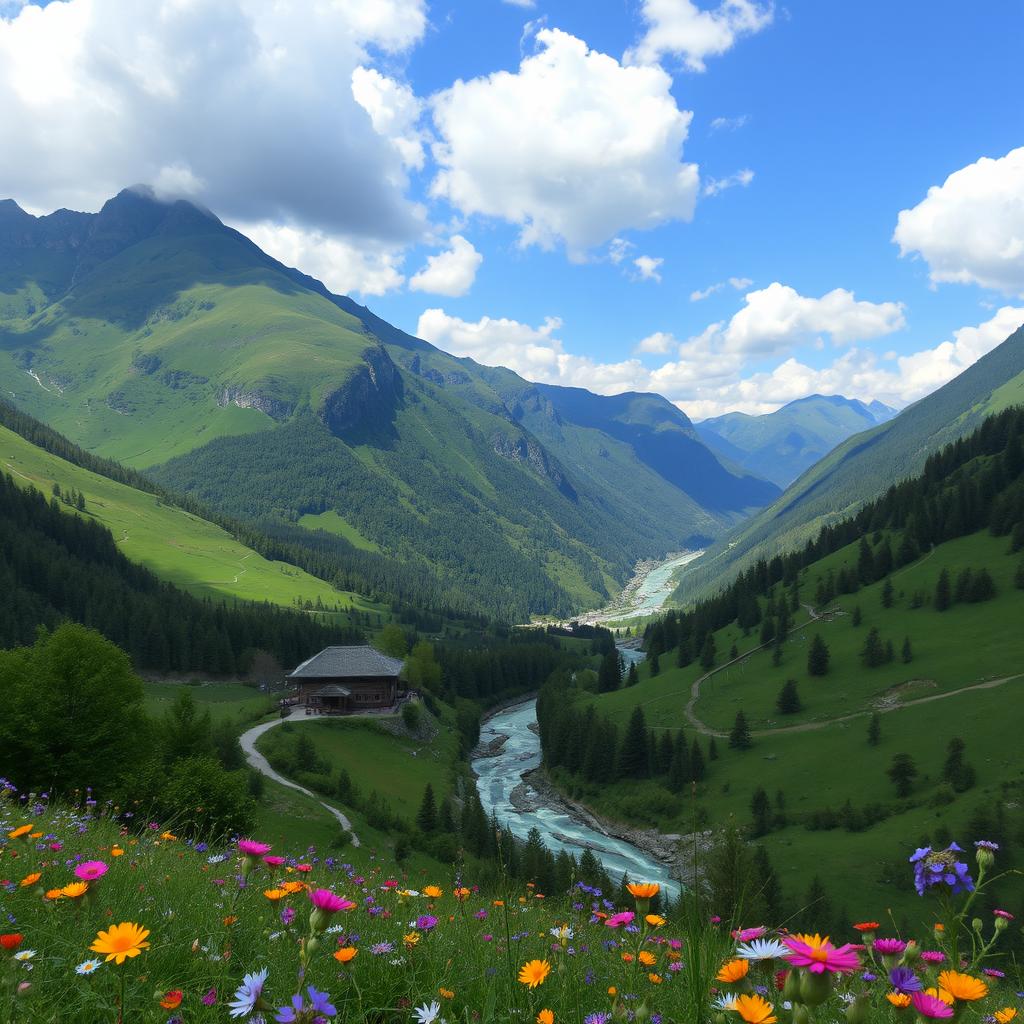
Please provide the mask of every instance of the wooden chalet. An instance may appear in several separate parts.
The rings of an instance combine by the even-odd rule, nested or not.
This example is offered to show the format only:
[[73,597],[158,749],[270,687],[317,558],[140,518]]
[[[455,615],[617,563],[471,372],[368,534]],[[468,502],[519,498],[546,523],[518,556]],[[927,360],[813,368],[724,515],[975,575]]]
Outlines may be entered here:
[[396,705],[399,692],[399,677],[405,662],[381,653],[368,646],[331,646],[305,661],[285,678],[298,690],[298,702],[306,707],[308,713],[351,714],[369,710],[385,710]]

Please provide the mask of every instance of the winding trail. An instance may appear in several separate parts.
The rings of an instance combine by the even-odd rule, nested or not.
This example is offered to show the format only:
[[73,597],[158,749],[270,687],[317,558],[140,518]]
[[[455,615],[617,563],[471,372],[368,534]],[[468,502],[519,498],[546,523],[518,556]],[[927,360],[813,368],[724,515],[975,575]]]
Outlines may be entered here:
[[327,811],[350,833],[352,846],[360,847],[360,840],[353,830],[352,823],[343,812],[321,800],[318,795],[277,773],[270,765],[267,760],[256,748],[256,740],[266,732],[286,721],[290,721],[299,717],[294,709],[289,715],[283,718],[279,717],[271,721],[255,726],[241,735],[239,741],[246,757],[247,763],[262,774],[281,785],[300,792],[314,800]]

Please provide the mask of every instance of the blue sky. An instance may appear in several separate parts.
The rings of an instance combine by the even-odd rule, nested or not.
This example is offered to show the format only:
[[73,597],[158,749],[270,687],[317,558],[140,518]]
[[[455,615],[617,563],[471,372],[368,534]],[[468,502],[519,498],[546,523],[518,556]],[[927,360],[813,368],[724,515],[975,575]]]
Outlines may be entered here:
[[[138,180],[202,200],[277,256],[352,294],[391,322],[459,354],[511,366],[526,376],[606,391],[659,390],[696,418],[736,408],[756,413],[818,389],[904,405],[940,385],[1024,322],[1024,150],[1024,127],[1018,74],[1024,7],[1016,3],[880,2],[649,0],[513,3],[496,0],[382,0],[375,6],[340,0],[314,18],[305,4],[276,21],[239,0],[197,1],[186,16],[120,0],[69,0],[36,11],[19,2],[0,7],[0,106],[15,111],[0,139],[0,189],[37,213],[62,205],[93,209],[121,186]],[[67,161],[38,126],[41,110],[57,119],[71,100],[79,131],[112,132],[110,146]],[[63,89],[39,78],[56,49]]]

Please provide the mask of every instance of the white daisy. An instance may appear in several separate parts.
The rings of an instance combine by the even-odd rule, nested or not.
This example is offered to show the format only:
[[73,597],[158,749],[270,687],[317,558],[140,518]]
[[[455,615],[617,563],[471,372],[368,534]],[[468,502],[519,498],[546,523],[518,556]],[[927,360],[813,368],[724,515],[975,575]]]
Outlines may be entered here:
[[35,950],[27,949],[16,952],[12,958],[18,961],[27,962],[37,955]]
[[412,1011],[418,1024],[432,1024],[437,1018],[440,1012],[440,1006],[439,1002],[435,1001],[429,1004],[424,1003],[421,1007],[416,1008]]
[[83,962],[76,967],[76,973],[80,975],[85,975],[90,974],[102,966],[102,961],[95,959],[91,959]]
[[712,1001],[713,1005],[718,1009],[723,1010],[731,1010],[736,997],[730,993],[726,993],[716,996]]
[[759,938],[739,945],[736,951],[738,957],[753,961],[757,961],[782,958],[791,951],[780,941],[776,939]]

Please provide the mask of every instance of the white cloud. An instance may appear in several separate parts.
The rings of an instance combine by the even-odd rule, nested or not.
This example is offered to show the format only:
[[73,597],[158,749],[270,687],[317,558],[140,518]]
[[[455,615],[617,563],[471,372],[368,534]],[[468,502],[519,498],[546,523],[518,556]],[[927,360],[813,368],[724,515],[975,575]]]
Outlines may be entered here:
[[710,178],[705,183],[702,190],[704,196],[714,196],[734,186],[747,187],[754,180],[754,172],[750,169],[744,169],[721,179]]
[[234,225],[270,255],[289,266],[295,267],[320,280],[333,292],[343,294],[354,292],[364,295],[378,296],[402,287],[405,279],[399,269],[404,258],[403,249],[342,236],[332,236],[320,231],[302,229],[293,225],[277,225],[261,222],[252,224],[238,223]]
[[710,128],[713,132],[718,131],[736,131],[743,127],[749,122],[749,115],[741,115],[734,117],[716,117],[710,123]]
[[0,174],[5,193],[38,210],[64,205],[93,210],[122,187],[144,181],[193,195],[227,219],[249,223],[267,220],[352,237],[399,242],[420,237],[423,215],[406,197],[402,160],[390,142],[379,135],[352,94],[352,73],[369,63],[372,51],[399,56],[420,39],[426,28],[425,0],[326,0],[313,4],[295,0],[261,3],[256,0],[69,0],[44,6],[27,5],[0,22]]
[[1009,294],[1024,296],[1024,146],[998,159],[983,158],[951,174],[942,185],[930,187],[925,199],[911,209],[900,211],[893,238],[903,255],[918,252],[928,263],[932,282],[974,283]]
[[656,332],[642,339],[635,347],[634,352],[648,354],[666,354],[679,346],[678,342],[671,333],[661,332]]
[[730,277],[728,280],[729,285],[735,289],[741,291],[749,287],[753,283],[751,279],[743,277]]
[[702,301],[714,294],[722,290],[724,286],[724,282],[719,282],[706,287],[708,288],[695,290],[691,292],[689,297],[691,302],[695,302]]
[[428,258],[426,266],[410,279],[410,289],[453,297],[463,296],[471,289],[479,266],[483,263],[483,256],[464,236],[456,234],[450,240],[451,248]]
[[351,80],[352,95],[369,114],[375,131],[391,142],[398,152],[404,165],[409,168],[422,169],[425,162],[424,142],[425,136],[417,127],[423,104],[407,85],[383,75],[375,69],[360,66],[353,70]]
[[535,5],[535,0],[502,0],[502,2],[508,5],[526,9],[532,9]]
[[564,240],[573,259],[584,259],[587,250],[612,238],[624,228],[649,228],[674,219],[691,220],[698,189],[697,166],[680,162],[692,114],[679,109],[671,93],[671,79],[660,67],[623,67],[614,58],[589,49],[583,41],[559,30],[544,28],[536,33],[538,52],[523,59],[516,74],[502,71],[468,81],[460,81],[432,98],[433,116],[440,140],[432,149],[440,169],[431,186],[432,195],[448,200],[463,213],[497,217],[520,226],[519,245],[550,247]]
[[726,350],[748,353],[767,353],[780,351],[824,334],[830,335],[834,343],[841,344],[870,339],[894,332],[905,325],[902,304],[897,302],[875,303],[857,300],[852,292],[839,287],[819,298],[804,297],[788,286],[775,282],[765,288],[750,292],[745,297],[745,306],[733,316],[727,325],[715,324],[708,328]]
[[608,258],[613,264],[618,265],[625,259],[629,251],[635,248],[634,244],[620,237],[615,237],[609,242],[608,249]]
[[633,264],[636,268],[641,280],[648,280],[660,283],[662,279],[658,269],[664,264],[664,259],[646,255],[642,255],[632,260]]
[[627,53],[627,59],[645,63],[659,62],[665,56],[679,57],[690,71],[701,72],[706,70],[706,59],[726,53],[741,36],[753,34],[770,25],[774,12],[772,3],[758,3],[753,0],[722,0],[715,9],[703,10],[690,0],[642,0],[642,14],[648,29],[635,49]]

